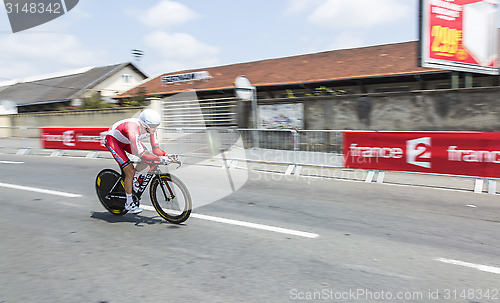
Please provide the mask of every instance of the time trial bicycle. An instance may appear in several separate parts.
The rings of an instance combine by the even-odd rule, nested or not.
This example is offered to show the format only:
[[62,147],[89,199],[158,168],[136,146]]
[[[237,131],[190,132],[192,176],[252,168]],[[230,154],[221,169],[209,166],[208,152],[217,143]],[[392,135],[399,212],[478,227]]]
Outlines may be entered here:
[[[176,176],[169,173],[163,173],[159,166],[161,163],[157,161],[142,161],[150,166],[143,180],[138,180],[139,184],[137,191],[134,187],[133,194],[137,198],[135,201],[139,200],[150,182],[149,193],[152,204],[158,214],[168,222],[180,224],[189,218],[192,207],[191,196],[185,184]],[[124,179],[125,175],[123,170],[119,173],[112,169],[103,169],[97,175],[95,185],[98,198],[104,207],[110,212],[115,215],[123,215],[128,212],[124,207],[126,199],[124,185]],[[180,167],[182,163],[178,160],[175,162]],[[177,157],[170,157],[170,159],[178,159]]]

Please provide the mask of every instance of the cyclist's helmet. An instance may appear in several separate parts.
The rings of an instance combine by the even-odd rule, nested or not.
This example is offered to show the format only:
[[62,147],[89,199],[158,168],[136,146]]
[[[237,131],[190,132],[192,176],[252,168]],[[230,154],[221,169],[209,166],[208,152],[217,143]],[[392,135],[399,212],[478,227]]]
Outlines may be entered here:
[[154,110],[150,109],[146,109],[141,112],[139,116],[139,120],[142,126],[144,126],[148,132],[154,131],[160,124],[161,122],[161,116]]

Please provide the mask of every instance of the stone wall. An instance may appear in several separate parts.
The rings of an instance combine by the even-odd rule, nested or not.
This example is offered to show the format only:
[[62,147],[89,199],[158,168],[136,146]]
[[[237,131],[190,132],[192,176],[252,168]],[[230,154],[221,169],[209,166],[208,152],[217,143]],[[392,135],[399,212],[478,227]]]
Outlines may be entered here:
[[[283,103],[300,102],[304,104],[304,113],[305,129],[348,130],[412,131],[500,131],[500,87],[491,87],[489,88],[474,88],[466,89],[421,91],[339,96],[328,96],[304,98],[280,99],[259,100],[259,104]],[[239,118],[243,122],[240,126],[244,127],[250,120],[252,108],[245,104],[247,108]]]
[[[500,87],[490,87],[448,90],[428,90],[407,92],[336,96],[322,96],[303,98],[273,99],[259,100],[259,104],[286,103],[303,103],[305,129],[314,130],[369,130],[392,131],[493,131],[500,132]],[[108,127],[113,123],[122,119],[131,117],[140,112],[143,108],[118,108],[97,110],[41,113],[9,115],[0,116],[0,136],[15,135],[14,131],[4,127]],[[239,101],[236,108],[238,127],[243,128],[250,128],[252,119],[251,104],[247,101]],[[34,129],[28,132],[38,135],[38,130]]]
[[[120,108],[116,109],[107,109],[57,112],[31,113],[8,115],[0,116],[0,137],[19,136],[38,137],[39,132],[38,127],[108,127],[117,121],[134,116],[140,112],[143,108]],[[15,127],[12,129],[7,127]]]

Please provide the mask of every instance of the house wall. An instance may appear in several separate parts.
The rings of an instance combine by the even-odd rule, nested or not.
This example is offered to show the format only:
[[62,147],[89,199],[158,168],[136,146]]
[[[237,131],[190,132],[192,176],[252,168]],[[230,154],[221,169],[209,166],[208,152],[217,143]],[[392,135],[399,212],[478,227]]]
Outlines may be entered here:
[[[100,83],[95,87],[91,90],[84,93],[83,97],[89,97],[96,91],[101,91],[101,95],[104,97],[112,97],[129,90],[136,86],[145,79],[141,74],[137,73],[134,69],[129,66],[126,66]],[[130,77],[125,78],[124,75],[129,75]]]
[[[259,104],[290,103],[303,103],[305,129],[316,130],[360,130],[407,131],[500,131],[500,87],[481,88],[438,90],[427,90],[407,92],[349,95],[339,96],[324,96],[301,98],[271,99],[259,100]],[[0,127],[10,126],[17,127],[107,127],[118,120],[131,117],[140,112],[143,108],[118,108],[111,109],[23,114],[0,116]],[[250,128],[252,115],[250,101],[238,101],[235,111],[239,128]],[[12,131],[0,128],[0,136],[16,135]],[[30,134],[34,137],[38,136],[38,130],[30,130]]]
[[[447,89],[451,89],[451,77],[435,80],[426,80],[421,83],[415,79],[415,81],[405,82],[393,81],[389,79],[384,83],[369,84],[364,83],[362,79],[359,85],[336,85],[335,83],[325,84],[308,84],[307,88],[284,88],[272,90],[264,90],[258,91],[259,98],[265,99],[278,98],[287,98],[292,96],[303,97],[310,95],[314,95],[314,90],[318,88],[325,88],[331,91],[329,93],[325,90],[320,90],[315,93],[322,95],[328,95],[332,92],[340,94],[384,93],[391,92],[402,92],[426,89],[430,90]],[[472,87],[490,87],[499,85],[499,76],[487,76],[481,75],[480,77],[476,76],[472,77]],[[461,75],[459,79],[459,88],[466,88],[466,83],[465,76]]]
[[10,136],[11,130],[8,128],[12,126],[12,121],[9,117],[11,116],[9,115],[0,115],[0,137],[5,137]]

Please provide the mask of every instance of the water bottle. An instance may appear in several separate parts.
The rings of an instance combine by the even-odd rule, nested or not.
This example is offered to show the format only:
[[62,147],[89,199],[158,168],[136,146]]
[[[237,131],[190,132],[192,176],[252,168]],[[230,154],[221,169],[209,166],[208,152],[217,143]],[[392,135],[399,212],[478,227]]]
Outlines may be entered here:
[[133,188],[136,193],[139,189],[140,185],[141,185],[143,180],[144,180],[144,174],[143,176],[142,174],[137,177],[138,176],[134,176],[133,187]]

